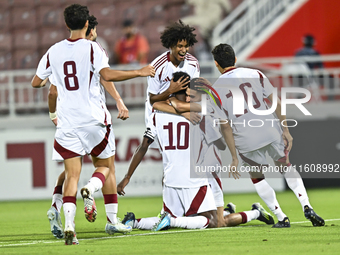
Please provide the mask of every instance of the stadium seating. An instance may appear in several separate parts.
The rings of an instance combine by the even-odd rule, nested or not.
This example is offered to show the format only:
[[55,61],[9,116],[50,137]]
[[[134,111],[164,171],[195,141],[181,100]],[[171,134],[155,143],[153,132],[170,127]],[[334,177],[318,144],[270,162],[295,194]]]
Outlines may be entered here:
[[22,49],[18,50],[13,51],[14,65],[13,67],[16,69],[30,69],[37,68],[39,60],[40,60],[40,55],[39,55],[37,50],[35,49],[20,50]]
[[0,32],[0,51],[10,51],[12,48],[12,34],[8,32]]
[[13,36],[14,38],[14,45],[13,45],[15,49],[30,49],[37,48],[38,42],[38,33],[34,30],[26,30],[21,29],[23,30],[14,30]]
[[[30,54],[27,59],[31,59],[33,52],[38,52],[39,58],[45,53],[48,48],[56,42],[68,37],[69,33],[65,27],[63,16],[63,9],[70,4],[77,3],[88,6],[90,13],[97,17],[99,24],[97,28],[98,35],[107,43],[107,51],[111,57],[115,43],[122,34],[122,22],[126,19],[133,19],[138,30],[149,40],[151,48],[150,49],[149,60],[154,59],[159,53],[164,51],[159,39],[160,33],[170,21],[175,21],[184,16],[189,15],[192,11],[191,7],[185,4],[185,0],[74,0],[0,0],[0,46],[1,58],[6,60],[0,64],[0,70],[5,70],[9,69],[7,63],[14,68],[28,68],[36,62],[25,62],[22,54],[25,52]],[[14,61],[14,57],[20,57],[20,59]]]
[[11,20],[12,30],[13,28],[17,28],[34,29],[36,26],[36,12],[34,8],[30,7],[23,7],[19,6],[21,7],[16,7],[11,9]]
[[5,7],[0,7],[0,22],[1,26],[0,27],[0,31],[8,31],[10,28],[10,15],[7,8]]

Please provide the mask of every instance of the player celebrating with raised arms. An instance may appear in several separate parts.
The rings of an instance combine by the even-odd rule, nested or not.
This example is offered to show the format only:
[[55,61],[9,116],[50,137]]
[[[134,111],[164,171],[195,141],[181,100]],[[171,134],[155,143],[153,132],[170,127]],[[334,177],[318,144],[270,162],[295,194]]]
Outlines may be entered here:
[[[154,68],[150,65],[139,70],[127,71],[118,71],[110,69],[105,51],[96,43],[85,39],[88,26],[89,12],[86,6],[82,6],[78,4],[73,4],[64,9],[65,22],[71,33],[69,38],[53,45],[42,58],[39,63],[36,75],[33,78],[31,83],[33,87],[38,88],[45,85],[48,77],[52,75],[53,79],[52,83],[57,87],[59,101],[57,107],[58,126],[56,131],[54,149],[64,159],[65,175],[63,202],[63,207],[65,218],[65,244],[72,244],[75,233],[76,196],[78,182],[81,170],[81,156],[91,154],[95,171],[89,192],[82,194],[83,198],[87,195],[90,199],[92,193],[100,189],[106,189],[105,182],[110,172],[111,157],[115,154],[115,146],[111,123],[111,118],[100,93],[100,84],[95,78],[98,74],[107,81],[117,81],[129,79],[140,76],[154,76]],[[124,228],[120,225],[116,228],[121,228],[122,232],[130,232],[129,228]],[[113,212],[117,207],[109,209]]]

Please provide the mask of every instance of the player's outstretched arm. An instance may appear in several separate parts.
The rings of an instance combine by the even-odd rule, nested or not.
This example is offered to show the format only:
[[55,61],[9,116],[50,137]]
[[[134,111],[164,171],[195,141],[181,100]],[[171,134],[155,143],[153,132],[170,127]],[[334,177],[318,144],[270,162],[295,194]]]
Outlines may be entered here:
[[31,83],[32,87],[37,88],[44,87],[46,85],[48,78],[47,78],[44,80],[43,80],[36,75],[35,75],[32,80]]
[[124,188],[129,184],[130,179],[146,153],[150,144],[151,144],[153,140],[144,136],[143,139],[142,143],[138,146],[135,152],[132,157],[131,161],[129,165],[127,174],[124,177],[117,186],[117,193],[120,195],[124,196],[125,194]]
[[165,101],[160,101],[153,104],[153,108],[159,111],[165,112],[167,113],[181,115],[193,124],[195,125],[196,124],[200,122],[201,117],[198,113],[194,112],[187,111],[182,113],[177,112],[177,111],[174,107],[169,104],[170,100],[169,99]]
[[232,161],[230,165],[230,169],[229,176],[229,178],[231,173],[235,179],[238,179],[240,177],[240,173],[237,171],[238,161],[236,150],[235,142],[234,139],[232,129],[228,123],[225,124],[221,124],[221,131],[224,138],[226,142],[232,157]]
[[50,118],[55,125],[57,126],[57,118],[56,111],[57,99],[58,95],[57,88],[55,85],[51,84],[49,88],[48,97],[48,105]]
[[105,81],[101,76],[100,81],[101,83],[104,87],[107,92],[115,99],[117,108],[118,110],[118,114],[117,118],[119,119],[126,120],[128,117],[129,119],[129,111],[125,105],[113,82],[111,82]]
[[188,77],[183,79],[183,77],[180,77],[175,83],[172,78],[169,88],[165,91],[157,95],[150,93],[149,92],[150,104],[152,105],[156,102],[163,101],[167,100],[171,94],[187,88],[190,81],[188,78]]
[[130,70],[126,71],[118,70],[114,70],[107,67],[100,70],[100,74],[103,78],[104,80],[109,81],[122,81],[138,77],[144,77],[149,76],[153,77],[155,74],[155,70],[153,66],[149,65],[137,70]]
[[[285,124],[286,126],[282,126],[283,134],[282,133],[283,138],[286,148],[287,151],[290,151],[292,147],[293,142],[293,138],[290,133],[286,122]],[[275,112],[280,121],[280,123],[284,123],[286,120],[286,116],[281,114],[281,102],[279,98],[277,98],[277,106]],[[273,101],[273,94],[270,94],[268,98],[272,103]]]
[[179,100],[175,97],[174,97],[169,98],[169,99],[172,105],[176,110],[176,111],[180,113],[187,112],[201,112],[201,107],[199,104],[195,103],[184,102]]

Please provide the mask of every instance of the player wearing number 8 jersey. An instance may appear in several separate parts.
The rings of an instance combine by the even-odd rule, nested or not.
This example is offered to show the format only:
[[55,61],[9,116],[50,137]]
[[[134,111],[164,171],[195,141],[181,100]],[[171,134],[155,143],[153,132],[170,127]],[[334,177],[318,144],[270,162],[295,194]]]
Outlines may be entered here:
[[[65,219],[65,244],[72,244],[75,232],[75,226],[74,219],[76,211],[76,200],[77,186],[81,169],[81,156],[90,153],[96,170],[88,185],[81,190],[87,208],[93,209],[92,194],[100,189],[107,194],[112,188],[112,183],[106,182],[112,158],[115,152],[114,137],[111,126],[111,117],[105,106],[100,93],[100,85],[97,79],[99,73],[104,80],[111,81],[125,80],[139,76],[154,75],[154,68],[150,65],[139,70],[127,71],[116,71],[109,68],[105,51],[96,43],[85,39],[85,35],[88,27],[89,12],[86,6],[74,4],[67,7],[64,11],[65,22],[71,33],[70,38],[53,45],[42,58],[38,66],[37,72],[32,81],[32,86],[38,88],[44,86],[48,77],[51,76],[58,92],[58,103],[57,108],[58,126],[56,131],[54,148],[64,160],[66,179],[65,177],[63,204]],[[132,229],[106,224],[106,232],[110,234],[116,232],[128,232]],[[118,206],[113,206],[109,211],[116,212]],[[107,199],[113,204],[115,197],[111,196]]]
[[[288,127],[284,126],[282,128],[276,123],[265,121],[267,119],[276,119],[273,114],[265,115],[258,115],[251,112],[248,108],[252,105],[254,109],[261,110],[267,110],[265,99],[273,102],[273,88],[268,79],[260,71],[252,69],[235,67],[236,58],[233,48],[227,44],[220,44],[215,47],[212,52],[215,62],[216,67],[220,71],[221,75],[214,85],[219,94],[222,99],[222,106],[226,115],[226,119],[233,122],[232,126],[235,142],[235,146],[239,150],[241,158],[245,167],[256,167],[260,171],[250,172],[251,177],[258,194],[277,217],[279,222],[272,226],[279,228],[291,226],[288,218],[282,211],[279,205],[274,191],[267,182],[262,171],[262,166],[269,166],[266,157],[266,152],[274,161],[275,165],[280,166],[285,166],[287,170],[283,175],[288,185],[294,192],[301,204],[306,218],[310,220],[314,226],[322,226],[325,224],[323,219],[315,213],[310,204],[308,196],[302,180],[299,174],[289,161],[288,154],[292,146],[293,139],[289,132]],[[234,114],[233,102],[238,90],[245,102],[245,108],[244,113],[240,115]],[[277,105],[275,113],[280,123],[285,123],[286,117],[281,112],[281,104],[279,99],[275,98]],[[262,120],[263,125],[259,127],[255,127],[249,124],[252,120]],[[248,102],[248,93],[252,93],[252,101]],[[250,88],[250,91],[245,88]]]

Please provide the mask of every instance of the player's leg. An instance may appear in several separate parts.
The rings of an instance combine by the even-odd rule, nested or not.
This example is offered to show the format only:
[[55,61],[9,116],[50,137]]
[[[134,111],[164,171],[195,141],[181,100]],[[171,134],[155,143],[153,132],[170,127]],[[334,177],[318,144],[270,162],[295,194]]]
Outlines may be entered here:
[[52,234],[57,238],[63,238],[64,236],[60,214],[60,212],[63,202],[62,191],[62,187],[64,182],[65,176],[65,171],[63,171],[58,177],[54,190],[52,198],[52,203],[51,207],[47,212],[47,216],[49,220],[50,225]]
[[109,234],[120,233],[126,234],[132,230],[132,228],[123,224],[119,222],[117,218],[118,208],[117,187],[116,182],[115,171],[114,160],[114,156],[112,156],[108,159],[110,160],[109,173],[104,185],[103,184],[102,192],[104,197],[105,211],[106,211],[107,223],[105,227],[105,231]]
[[75,158],[64,159],[65,169],[64,193],[63,202],[63,207],[65,219],[65,228],[64,232],[65,236],[65,244],[69,245],[74,244],[73,241],[75,237],[75,222],[74,222],[76,211],[76,199],[77,187],[81,170],[81,157],[73,157]]
[[157,224],[160,219],[160,217],[154,217],[140,218],[136,219],[135,214],[132,212],[127,212],[127,213],[121,223],[134,229],[149,230],[150,230],[155,226],[153,225]]
[[236,213],[232,213],[224,217],[225,222],[225,226],[228,227],[235,226],[249,222],[253,220],[259,220],[266,223],[267,224],[274,224],[274,220],[272,216],[258,203],[254,203],[252,206],[252,210]]
[[[249,172],[251,179],[258,194],[261,198],[266,204],[269,209],[273,212],[280,222],[284,222],[287,217],[283,212],[276,198],[276,194],[273,188],[269,184],[266,180],[264,175],[261,170],[263,165],[268,165],[266,158],[266,153],[267,149],[265,147],[251,152],[240,154],[241,158],[243,162],[243,166],[247,168],[253,168],[258,170]],[[286,227],[289,227],[288,224],[285,224]],[[273,227],[278,227],[274,225]]]
[[276,142],[272,143],[268,149],[268,154],[274,159],[275,165],[283,169],[282,173],[289,187],[294,193],[298,199],[301,205],[304,212],[306,218],[310,220],[314,226],[324,226],[325,224],[324,220],[318,215],[314,211],[309,201],[309,198],[302,179],[300,175],[293,165],[290,164],[289,159],[288,153],[285,148],[283,141],[279,141],[281,142]]
[[114,137],[112,129],[110,126],[86,126],[78,129],[78,135],[83,144],[86,149],[86,153],[91,154],[93,163],[95,170],[92,176],[87,184],[82,188],[80,192],[84,202],[84,210],[86,219],[90,222],[94,222],[96,218],[97,212],[94,197],[93,199],[93,194],[102,188],[105,184],[105,182],[110,172],[110,157],[114,155],[115,150]]
[[217,210],[217,226],[220,227],[224,227],[225,223],[224,218],[224,206],[223,193],[221,180],[215,172],[213,172],[212,175],[209,175],[208,182],[211,189],[213,193],[215,203]]
[[[201,229],[209,227],[213,228],[217,226],[217,217],[216,208],[212,191],[208,185],[197,188],[173,188],[164,186],[163,191],[164,211],[158,223],[154,226],[153,230],[156,231],[167,229],[171,227],[176,227],[190,229]],[[180,217],[183,215],[187,217]]]

